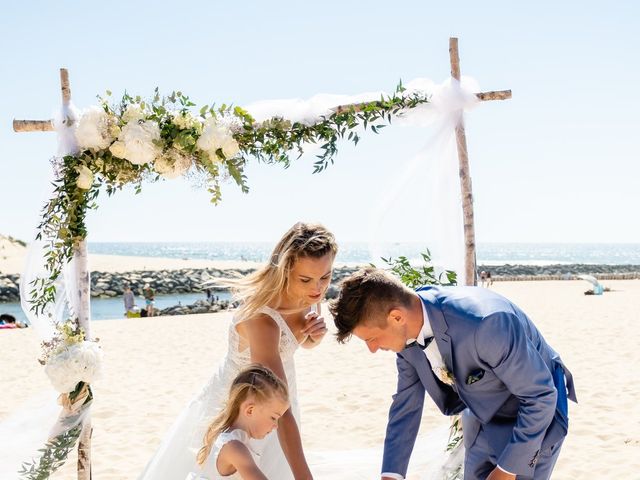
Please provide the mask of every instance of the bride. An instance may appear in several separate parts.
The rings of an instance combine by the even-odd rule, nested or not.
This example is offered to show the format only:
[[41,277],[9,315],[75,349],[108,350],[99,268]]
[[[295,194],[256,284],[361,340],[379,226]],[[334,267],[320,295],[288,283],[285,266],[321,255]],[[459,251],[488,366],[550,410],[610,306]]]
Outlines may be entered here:
[[[196,455],[209,422],[219,409],[233,379],[241,369],[251,363],[259,363],[271,369],[288,384],[291,406],[280,420],[279,428],[262,440],[253,440],[252,449],[259,454],[258,466],[267,478],[304,480],[312,477],[301,443],[294,360],[293,356],[298,347],[312,348],[318,345],[328,331],[319,310],[319,305],[330,283],[337,247],[333,234],[320,224],[297,223],[285,233],[274,249],[269,262],[261,269],[241,280],[231,282],[236,297],[241,303],[229,327],[228,352],[219,369],[179,416],[139,478],[145,480],[171,479],[182,480],[191,472],[201,470],[196,465]],[[203,475],[212,477],[211,465],[205,465]]]

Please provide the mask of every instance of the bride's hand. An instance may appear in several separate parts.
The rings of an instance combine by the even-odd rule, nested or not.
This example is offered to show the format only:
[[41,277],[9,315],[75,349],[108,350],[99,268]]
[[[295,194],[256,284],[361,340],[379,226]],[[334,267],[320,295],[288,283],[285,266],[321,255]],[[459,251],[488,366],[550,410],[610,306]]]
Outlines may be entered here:
[[304,334],[308,336],[308,340],[313,343],[319,343],[326,334],[328,330],[327,329],[324,317],[320,315],[314,311],[310,311],[305,317],[306,321],[305,325],[301,331]]

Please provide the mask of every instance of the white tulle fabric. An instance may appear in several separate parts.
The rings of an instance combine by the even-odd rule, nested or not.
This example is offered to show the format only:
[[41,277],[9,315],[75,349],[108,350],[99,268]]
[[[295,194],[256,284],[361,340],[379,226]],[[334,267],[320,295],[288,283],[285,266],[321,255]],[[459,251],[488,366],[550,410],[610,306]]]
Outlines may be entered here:
[[[0,478],[17,478],[17,474],[22,464],[40,458],[38,450],[43,448],[48,439],[56,436],[82,423],[90,416],[90,406],[83,407],[78,414],[70,417],[61,414],[61,409],[56,400],[58,393],[46,391],[35,395],[23,404],[16,407],[15,411],[0,424],[0,439],[4,442],[0,446]],[[55,282],[56,292],[54,300],[36,314],[32,309],[30,292],[35,288],[32,283],[37,279],[49,278],[49,274],[46,269],[46,240],[36,240],[29,245],[22,274],[20,278],[20,295],[21,307],[29,322],[29,330],[34,336],[34,341],[38,342],[50,340],[55,332],[55,326],[81,309],[78,288],[78,281],[74,258],[64,266],[62,273]],[[55,117],[54,124],[58,137],[58,153],[60,157],[77,152],[78,148],[73,130],[78,118],[78,110],[70,103],[63,106],[61,110]]]
[[[415,197],[411,199],[419,215],[416,221],[422,222],[423,242],[430,250],[436,271],[453,270],[458,274],[458,284],[465,284],[463,218],[455,128],[463,119],[464,112],[472,109],[480,102],[474,93],[481,91],[476,81],[469,77],[462,77],[461,81],[450,78],[439,84],[425,78],[414,79],[405,85],[405,94],[417,93],[428,97],[430,102],[406,111],[393,121],[394,126],[429,127],[430,136],[422,149],[409,159],[393,159],[394,165],[390,172],[395,172],[395,178],[390,179],[389,188],[372,196],[372,206],[369,217],[368,235],[372,259],[383,256],[382,232],[393,224],[394,210],[399,203],[398,198],[408,192],[415,192]],[[244,107],[259,121],[275,116],[312,125],[324,116],[328,116],[336,106],[376,100],[389,93],[379,91],[352,95],[317,95],[307,100],[295,99],[261,101]]]
[[[184,479],[191,473],[207,478],[218,478],[213,462],[207,461],[201,470],[196,463],[196,455],[202,444],[204,434],[208,425],[218,412],[226,400],[231,382],[240,371],[251,363],[251,353],[246,340],[238,334],[236,327],[243,319],[233,318],[228,329],[228,351],[217,371],[202,389],[184,409],[166,435],[158,449],[139,478],[146,480],[171,479]],[[299,345],[295,337],[281,315],[276,311],[264,306],[261,311],[271,317],[280,329],[279,352],[287,379],[292,409],[296,421],[300,426],[294,354]],[[251,449],[259,454],[257,464],[269,479],[285,480],[293,478],[292,474],[280,445],[276,432],[272,432],[263,440],[250,440]]]

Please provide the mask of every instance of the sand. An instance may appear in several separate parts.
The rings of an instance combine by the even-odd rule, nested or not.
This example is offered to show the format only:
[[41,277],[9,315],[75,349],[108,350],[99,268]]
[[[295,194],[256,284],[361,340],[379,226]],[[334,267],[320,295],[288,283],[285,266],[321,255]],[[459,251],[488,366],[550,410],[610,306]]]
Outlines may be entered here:
[[[532,317],[548,341],[562,356],[574,375],[580,404],[570,404],[570,430],[554,474],[553,479],[598,478],[637,478],[640,467],[640,384],[638,374],[640,351],[640,280],[604,282],[613,290],[601,296],[584,296],[588,283],[576,281],[520,282],[495,282],[492,288],[515,301]],[[231,313],[93,322],[93,329],[105,352],[106,376],[95,385],[93,452],[94,478],[102,480],[136,478],[175,416],[214,370],[226,350],[226,325]],[[395,386],[394,354],[388,353],[370,354],[358,340],[339,346],[330,336],[317,349],[297,353],[297,366],[305,448],[310,451],[375,447],[383,440],[387,409]],[[36,360],[40,353],[37,340],[29,330],[0,331],[0,348],[4,362],[0,380],[4,396],[0,408],[0,421],[38,392],[50,390],[47,379]],[[447,425],[447,419],[439,414],[431,403],[427,402],[422,427],[424,432]],[[75,479],[75,460],[75,455],[52,479]]]

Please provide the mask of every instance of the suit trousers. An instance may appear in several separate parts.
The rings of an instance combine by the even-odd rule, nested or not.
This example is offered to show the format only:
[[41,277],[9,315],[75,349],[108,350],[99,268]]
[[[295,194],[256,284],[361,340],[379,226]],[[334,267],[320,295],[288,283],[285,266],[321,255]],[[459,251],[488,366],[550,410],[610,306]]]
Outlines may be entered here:
[[[466,449],[464,468],[464,480],[484,480],[491,472],[495,468],[500,452],[496,452],[492,444],[495,444],[495,438],[490,438],[491,432],[481,426],[475,440],[471,446]],[[541,450],[536,460],[533,476],[524,476],[518,475],[516,480],[549,480],[560,452],[564,437],[556,443]]]

